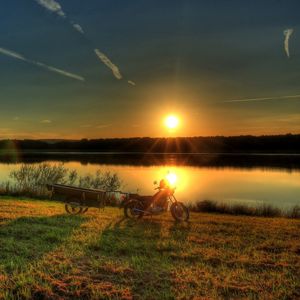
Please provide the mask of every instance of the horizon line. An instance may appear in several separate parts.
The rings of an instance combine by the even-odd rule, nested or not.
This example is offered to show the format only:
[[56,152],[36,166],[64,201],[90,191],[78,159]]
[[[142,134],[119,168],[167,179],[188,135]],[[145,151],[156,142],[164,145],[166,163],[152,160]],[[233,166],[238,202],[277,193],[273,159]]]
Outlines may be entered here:
[[251,134],[229,135],[201,135],[193,136],[163,137],[157,137],[143,136],[121,137],[113,137],[85,138],[80,138],[76,139],[68,138],[0,138],[0,142],[5,141],[54,141],[52,142],[58,141],[56,142],[63,141],[74,141],[78,142],[86,140],[88,141],[99,140],[108,140],[117,139],[121,140],[132,139],[174,139],[197,138],[209,138],[214,137],[212,138],[222,137],[226,138],[235,137],[262,137],[285,136],[300,136],[300,132],[298,133],[293,133],[287,132],[289,133],[269,134],[265,134],[255,135]]

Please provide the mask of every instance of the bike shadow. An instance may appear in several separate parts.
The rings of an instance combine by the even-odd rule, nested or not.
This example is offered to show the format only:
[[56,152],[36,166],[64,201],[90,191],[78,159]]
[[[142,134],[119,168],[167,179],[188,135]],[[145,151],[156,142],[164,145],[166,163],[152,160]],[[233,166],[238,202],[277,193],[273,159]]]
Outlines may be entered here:
[[9,273],[25,270],[28,265],[35,261],[40,259],[45,254],[50,252],[65,242],[73,232],[73,230],[79,227],[81,223],[85,221],[85,218],[78,216],[55,215],[48,217],[21,217],[10,221],[0,226],[0,272],[3,271]]

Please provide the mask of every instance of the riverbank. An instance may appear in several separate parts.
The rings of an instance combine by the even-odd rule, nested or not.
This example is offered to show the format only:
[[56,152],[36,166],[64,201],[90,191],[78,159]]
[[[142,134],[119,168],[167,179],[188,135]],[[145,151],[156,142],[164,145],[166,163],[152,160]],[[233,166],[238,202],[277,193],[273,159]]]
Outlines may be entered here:
[[243,217],[216,214],[192,213],[190,223],[176,224],[168,214],[139,221],[124,220],[122,211],[116,208],[107,208],[103,211],[91,208],[85,216],[65,216],[62,203],[46,201],[9,199],[0,199],[0,243],[1,247],[0,266],[0,299],[23,298],[27,299],[92,298],[145,299],[200,298],[252,298],[294,299],[299,297],[300,283],[300,221],[285,218]]
[[271,206],[273,205],[262,204],[254,206],[249,206],[245,204],[237,203],[229,203],[219,202],[211,200],[202,200],[204,201],[199,201],[192,205],[190,205],[190,210],[194,212],[201,212],[223,214],[229,215],[244,216],[267,217],[283,217],[287,218],[300,219],[300,206],[295,206],[289,209],[284,210],[277,207]]

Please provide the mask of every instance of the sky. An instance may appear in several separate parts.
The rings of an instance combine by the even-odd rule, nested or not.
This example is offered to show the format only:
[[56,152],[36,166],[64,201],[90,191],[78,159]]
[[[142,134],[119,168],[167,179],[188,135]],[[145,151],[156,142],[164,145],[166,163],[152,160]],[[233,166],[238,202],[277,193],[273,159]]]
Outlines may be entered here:
[[[10,0],[0,2],[0,138],[69,139],[148,136],[193,136],[300,133],[300,32],[300,1],[188,0],[38,0]],[[181,124],[176,130],[170,131],[165,128],[163,121],[168,114],[178,115]]]

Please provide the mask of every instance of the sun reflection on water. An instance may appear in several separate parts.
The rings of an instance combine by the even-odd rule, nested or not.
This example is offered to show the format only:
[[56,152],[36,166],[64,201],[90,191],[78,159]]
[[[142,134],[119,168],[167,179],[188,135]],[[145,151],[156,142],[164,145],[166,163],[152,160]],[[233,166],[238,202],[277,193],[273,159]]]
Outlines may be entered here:
[[176,173],[173,173],[169,172],[166,176],[167,182],[168,180],[169,185],[173,187],[176,186],[177,181],[177,177]]

